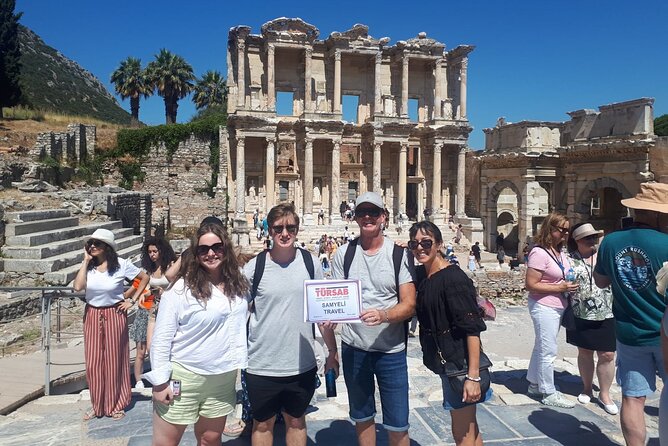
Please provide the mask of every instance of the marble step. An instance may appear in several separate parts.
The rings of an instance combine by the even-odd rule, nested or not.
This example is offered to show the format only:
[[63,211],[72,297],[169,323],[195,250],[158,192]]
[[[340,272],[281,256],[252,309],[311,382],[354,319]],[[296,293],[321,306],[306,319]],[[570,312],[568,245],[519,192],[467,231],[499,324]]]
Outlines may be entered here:
[[7,236],[5,242],[9,246],[33,246],[42,245],[58,241],[84,237],[93,233],[96,229],[101,228],[112,230],[122,228],[122,221],[108,221],[58,229],[51,229],[28,234]]

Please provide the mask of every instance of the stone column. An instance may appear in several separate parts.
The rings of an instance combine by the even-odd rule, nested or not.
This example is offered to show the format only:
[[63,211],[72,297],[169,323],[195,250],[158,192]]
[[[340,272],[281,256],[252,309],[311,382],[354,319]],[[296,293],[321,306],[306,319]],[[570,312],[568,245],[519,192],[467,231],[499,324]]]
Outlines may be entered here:
[[339,211],[339,206],[341,202],[340,195],[340,140],[333,140],[331,173],[330,196],[330,225],[341,221],[341,217]]
[[404,117],[408,116],[408,87],[409,65],[409,57],[405,52],[402,59],[402,79],[401,102],[401,111],[400,116]]
[[399,158],[399,164],[398,195],[399,200],[398,201],[398,211],[402,214],[406,212],[406,201],[407,179],[407,157],[408,143],[401,143]]
[[336,48],[334,55],[335,60],[334,73],[334,86],[333,109],[333,113],[341,113],[341,51]]
[[433,147],[434,152],[433,165],[432,203],[432,213],[434,221],[441,220],[441,179],[442,157],[441,159],[442,148],[441,144],[435,143]]
[[266,213],[275,205],[275,138],[267,138],[266,159],[265,177],[266,201]]
[[313,140],[308,137],[305,141],[304,172],[304,179],[303,183],[304,187],[304,197],[303,205],[304,225],[313,224]]
[[375,57],[374,85],[374,114],[380,114],[382,110],[382,101],[381,78],[381,70],[382,56],[382,52],[379,51]]
[[236,219],[245,221],[245,145],[245,136],[237,136],[236,161],[236,202],[235,217]]
[[304,86],[305,90],[304,95],[304,111],[308,112],[312,111],[312,107],[311,88],[312,74],[311,70],[312,54],[313,48],[305,48],[304,52],[305,56],[304,63],[304,78],[305,82]]
[[374,141],[373,164],[373,191],[378,193],[378,194],[382,195],[381,186],[381,163],[382,161],[381,157],[381,153],[382,141]]
[[459,151],[458,156],[457,170],[457,174],[456,203],[456,215],[459,217],[465,217],[465,199],[466,195],[465,190],[465,165],[467,149],[465,146],[462,146]]
[[273,44],[269,44],[267,48],[267,102],[269,111],[275,111],[275,102],[276,98],[275,87],[275,47]]
[[466,107],[467,99],[467,70],[468,58],[464,57],[462,60],[460,66],[460,110],[459,119],[466,119],[467,117]]
[[238,61],[238,66],[237,81],[238,91],[237,104],[239,108],[245,108],[245,42],[237,39]]
[[433,75],[435,84],[434,93],[433,114],[432,119],[437,119],[441,118],[442,105],[441,103],[442,99],[441,98],[442,94],[441,90],[442,84],[441,75],[442,77],[441,60],[442,59],[438,59],[434,65],[434,71]]

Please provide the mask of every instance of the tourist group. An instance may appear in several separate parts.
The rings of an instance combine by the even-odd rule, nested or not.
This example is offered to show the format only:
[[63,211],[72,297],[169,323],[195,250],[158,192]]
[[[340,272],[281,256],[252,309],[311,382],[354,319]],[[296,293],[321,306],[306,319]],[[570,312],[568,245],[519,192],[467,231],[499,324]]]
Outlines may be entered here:
[[[131,400],[131,382],[128,370],[130,337],[138,344],[134,373],[137,389],[151,383],[153,399],[153,445],[178,445],[187,426],[192,424],[199,445],[219,445],[223,434],[233,436],[249,433],[253,446],[272,445],[275,422],[284,422],[287,445],[307,445],[306,412],[324,371],[329,397],[340,372],[347,389],[350,420],[355,424],[358,445],[376,445],[376,385],[379,393],[383,424],[391,445],[409,446],[409,397],[407,355],[408,321],[416,315],[424,365],[441,379],[444,409],[451,413],[452,435],[458,445],[483,445],[482,427],[477,422],[475,406],[492,398],[490,360],[481,347],[480,333],[487,329],[477,302],[477,291],[468,274],[446,256],[442,230],[427,219],[413,224],[403,245],[384,236],[388,217],[381,197],[372,191],[361,194],[350,209],[349,221],[358,225],[359,234],[339,241],[325,235],[319,241],[316,256],[297,241],[301,221],[292,204],[279,204],[253,221],[260,237],[269,237],[268,247],[255,257],[238,253],[219,218],[205,217],[189,246],[178,258],[164,238],[147,237],[142,248],[142,269],[117,256],[114,234],[98,228],[85,243],[84,260],[74,282],[75,290],[85,290],[84,336],[86,369],[92,404],[83,419],[106,416],[121,420]],[[568,342],[578,347],[578,365],[584,387],[576,399],[581,405],[596,402],[609,414],[620,414],[623,435],[628,445],[644,445],[646,434],[644,415],[645,398],[656,390],[656,374],[664,379],[668,362],[668,318],[665,314],[668,273],[668,184],[644,183],[635,197],[621,201],[634,216],[631,225],[605,235],[589,222],[571,225],[565,215],[554,212],[546,216],[525,259],[528,308],[535,330],[535,342],[527,374],[528,394],[545,405],[567,409],[577,404],[555,389],[553,370],[560,327],[565,327]],[[358,323],[304,323],[304,281],[327,278],[359,280],[362,306]],[[660,413],[661,442],[668,445],[668,403],[662,395]],[[226,426],[226,418],[235,411],[240,371],[243,419]],[[620,409],[611,397],[610,391],[615,372],[623,393]],[[137,304],[139,308],[129,330],[126,313]],[[149,350],[151,370],[143,374],[143,357]],[[319,353],[314,347],[317,329],[325,346]],[[477,244],[470,259],[480,266],[480,252]],[[594,373],[598,379],[598,393],[594,395]],[[134,284],[125,291],[125,280]]]

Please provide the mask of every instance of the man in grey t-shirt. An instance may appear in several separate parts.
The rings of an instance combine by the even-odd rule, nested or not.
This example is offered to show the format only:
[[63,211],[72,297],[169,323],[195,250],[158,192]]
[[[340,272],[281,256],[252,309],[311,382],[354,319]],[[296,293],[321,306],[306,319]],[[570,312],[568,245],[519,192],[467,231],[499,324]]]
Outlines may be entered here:
[[[361,324],[344,324],[341,332],[343,369],[348,393],[350,418],[355,422],[359,446],[371,446],[376,444],[375,421],[376,410],[374,376],[377,380],[380,394],[384,428],[389,432],[390,446],[408,446],[410,441],[408,434],[408,383],[406,353],[406,330],[404,322],[414,315],[416,294],[414,282],[415,271],[412,259],[405,251],[402,257],[397,286],[393,257],[394,243],[383,235],[385,215],[382,199],[376,192],[366,192],[358,197],[355,208],[355,220],[360,228],[360,237],[356,241],[355,252],[347,278],[360,280],[362,289],[362,305]],[[332,262],[333,276],[338,279],[344,278],[344,260],[349,244],[337,250]]]
[[[281,204],[272,208],[267,217],[269,230],[273,243],[272,250],[260,255],[266,255],[264,268],[252,306],[248,332],[248,367],[246,371],[246,383],[254,420],[252,438],[253,446],[271,446],[273,442],[273,431],[276,415],[280,410],[284,415],[286,427],[286,445],[306,445],[307,440],[305,412],[315,391],[316,359],[313,347],[313,336],[311,324],[304,322],[303,295],[304,281],[311,278],[303,254],[294,246],[299,226],[299,219],[292,204]],[[326,361],[325,370],[333,368],[338,375],[338,356],[335,337],[330,324],[325,326],[318,324],[329,352]],[[257,261],[257,256],[244,267],[244,275],[253,283]],[[314,266],[314,279],[323,279],[323,272],[317,259],[310,253],[306,252]]]

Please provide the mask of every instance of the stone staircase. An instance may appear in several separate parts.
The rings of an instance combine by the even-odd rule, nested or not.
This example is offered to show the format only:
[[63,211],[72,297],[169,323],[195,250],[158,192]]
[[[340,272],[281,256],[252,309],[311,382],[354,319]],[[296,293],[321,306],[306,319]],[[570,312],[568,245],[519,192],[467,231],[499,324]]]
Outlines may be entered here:
[[123,228],[120,221],[99,222],[80,225],[79,218],[72,216],[68,209],[49,209],[43,210],[12,212],[5,213],[5,244],[1,250],[4,273],[28,274],[39,277],[47,284],[65,286],[73,280],[83,259],[84,238],[99,228],[109,229],[115,234],[118,257],[134,260],[141,254],[142,236],[134,235],[132,228]]

